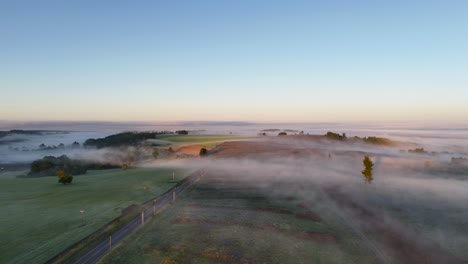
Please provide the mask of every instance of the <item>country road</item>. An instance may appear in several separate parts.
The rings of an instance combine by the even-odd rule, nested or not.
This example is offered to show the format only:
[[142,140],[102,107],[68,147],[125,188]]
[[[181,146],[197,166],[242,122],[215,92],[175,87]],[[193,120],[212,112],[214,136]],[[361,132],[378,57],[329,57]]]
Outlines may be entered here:
[[153,206],[142,212],[142,214],[132,220],[113,233],[112,233],[110,237],[105,239],[95,247],[87,252],[74,262],[76,264],[86,264],[95,263],[107,253],[120,243],[124,239],[130,235],[139,227],[143,225],[146,221],[151,219],[159,210],[173,201],[174,197],[176,197],[182,192],[194,184],[203,175],[203,171],[196,171],[189,176],[187,181],[168,192],[158,197],[154,202]]

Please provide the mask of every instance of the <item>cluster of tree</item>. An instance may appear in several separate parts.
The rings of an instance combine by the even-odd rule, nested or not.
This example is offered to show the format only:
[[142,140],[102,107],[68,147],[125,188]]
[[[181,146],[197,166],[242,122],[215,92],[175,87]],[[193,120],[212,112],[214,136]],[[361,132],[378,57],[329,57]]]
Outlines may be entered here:
[[94,170],[103,169],[118,168],[119,166],[114,165],[110,164],[85,162],[78,160],[73,160],[66,156],[67,155],[63,155],[59,157],[50,156],[46,156],[43,158],[32,162],[30,168],[29,176],[33,176],[38,177],[42,176],[57,175],[58,171],[63,171],[64,173],[72,175],[76,175],[85,174],[89,168]]
[[393,144],[391,140],[385,138],[381,138],[372,136],[373,137],[365,137],[361,139],[366,143],[381,145],[391,145]]
[[89,147],[93,147],[100,148],[109,147],[130,146],[134,146],[148,139],[154,139],[158,135],[167,134],[171,134],[172,132],[163,131],[161,132],[125,132],[112,135],[108,136],[104,138],[94,139],[89,139],[85,141],[84,146]]
[[58,157],[50,156],[46,156],[41,159],[33,161],[31,165],[30,171],[27,175],[34,176],[41,176],[56,175],[60,170],[68,174],[77,175],[86,173],[87,169],[83,164],[83,163],[78,161],[72,160],[65,155]]
[[468,165],[468,159],[463,157],[452,157],[451,159],[451,163],[453,164],[462,165]]
[[[9,146],[8,147],[9,150],[20,151],[29,151],[33,150],[34,151],[52,150],[61,149],[65,149],[67,146],[65,144],[61,143],[57,145],[46,145],[43,143],[39,145],[37,149],[29,149],[28,147],[24,146],[20,147],[22,148],[17,147]],[[78,148],[80,147],[80,143],[76,141],[69,146],[72,148]],[[20,139],[18,140],[12,140],[8,142],[20,142],[25,140]]]
[[278,133],[278,136],[286,136],[287,134],[287,132],[282,132]]
[[409,149],[408,152],[408,153],[423,154],[427,154],[428,152],[423,148],[417,148],[413,149]]
[[[27,146],[20,147],[22,148],[16,147],[14,147],[10,145],[9,147],[8,145],[8,149],[11,151],[29,151],[31,150],[26,147]],[[0,146],[2,143],[3,142],[0,142]]]
[[43,142],[41,145],[40,144],[38,150],[47,150],[60,149],[64,149],[65,147],[66,146],[62,143],[61,143],[58,145],[57,146],[53,145],[49,146],[44,144]]
[[348,138],[345,133],[340,134],[328,131],[324,136],[326,138],[332,140],[348,141],[353,142],[362,142],[371,144],[382,145],[388,145],[386,146],[394,145],[395,142],[391,141],[390,139],[377,137],[373,136],[360,138],[360,137],[355,136],[351,138]]
[[344,133],[341,135],[337,133],[331,132],[329,132],[331,131],[327,132],[324,136],[329,139],[334,140],[346,140],[346,134]]
[[4,137],[11,134],[31,135],[41,135],[46,131],[36,130],[10,130],[8,131],[0,131],[0,138]]
[[177,134],[182,135],[188,135],[189,133],[189,131],[185,130],[180,130],[176,131]]

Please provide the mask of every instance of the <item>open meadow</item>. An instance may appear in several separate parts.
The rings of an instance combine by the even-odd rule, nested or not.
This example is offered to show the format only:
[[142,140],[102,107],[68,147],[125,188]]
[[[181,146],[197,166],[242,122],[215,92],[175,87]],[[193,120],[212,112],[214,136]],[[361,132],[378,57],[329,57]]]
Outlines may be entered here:
[[[122,211],[132,205],[138,205],[153,198],[167,191],[188,174],[187,170],[173,169],[150,169],[135,168],[126,170],[117,169],[113,170],[90,171],[85,175],[75,176],[72,185],[64,185],[57,183],[57,177],[25,178],[0,178],[0,239],[9,243],[0,243],[0,263],[43,263],[69,246],[92,233],[120,215]],[[174,171],[176,181],[172,179]]]

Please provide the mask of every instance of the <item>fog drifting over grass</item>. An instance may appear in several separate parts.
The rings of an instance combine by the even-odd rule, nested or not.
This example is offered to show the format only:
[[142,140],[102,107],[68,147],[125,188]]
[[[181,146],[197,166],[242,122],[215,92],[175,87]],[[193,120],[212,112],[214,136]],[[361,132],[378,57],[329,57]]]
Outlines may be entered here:
[[[468,259],[468,227],[466,223],[468,216],[468,173],[468,166],[464,166],[464,172],[446,170],[453,165],[442,156],[423,155],[400,153],[397,149],[376,147],[371,145],[366,148],[362,145],[349,146],[344,142],[324,144],[280,138],[271,141],[281,141],[278,152],[273,155],[249,155],[244,158],[203,158],[167,161],[154,161],[145,165],[149,167],[176,167],[192,169],[204,168],[220,179],[236,180],[243,179],[246,185],[253,185],[258,187],[275,186],[272,188],[265,188],[266,195],[300,196],[303,201],[308,201],[321,190],[334,187],[358,204],[380,215],[384,222],[402,237],[423,248],[434,242],[459,258]],[[330,200],[325,204],[310,204],[311,211],[317,206],[335,208],[342,217],[360,233],[370,220],[338,206]],[[362,159],[365,154],[369,154],[376,164],[374,171],[374,181],[369,185],[365,185],[361,172],[363,168]],[[382,261],[392,263],[388,256],[392,250],[370,238],[366,238],[376,244],[376,251],[380,251]],[[323,155],[292,156],[290,150],[307,149],[320,149]],[[289,188],[287,184],[270,184],[281,183],[296,183],[298,187]],[[332,153],[332,159],[327,157],[328,153]],[[430,166],[425,162],[431,161]]]
[[[140,123],[136,122],[122,123],[100,122],[53,122],[31,123],[12,123],[0,122],[0,127],[5,130],[12,129],[54,129],[62,131],[71,131],[64,133],[46,133],[42,135],[9,135],[0,139],[0,163],[27,163],[47,155],[59,156],[64,154],[81,158],[96,159],[103,160],[106,150],[96,151],[68,148],[75,140],[81,144],[88,138],[99,138],[125,131],[173,131],[185,129],[190,130],[192,134],[227,134],[249,136],[255,136],[264,129],[293,130],[298,132],[287,132],[293,134],[301,131],[312,134],[324,134],[328,131],[340,133],[346,133],[348,137],[357,136],[361,137],[372,136],[385,137],[390,139],[408,143],[406,147],[400,148],[404,150],[416,147],[422,147],[431,152],[451,152],[438,157],[448,160],[453,156],[468,157],[468,130],[462,126],[451,129],[447,129],[440,126],[435,126],[427,128],[416,124],[397,125],[379,124],[381,125],[357,124],[259,124],[243,122],[192,122],[154,123]],[[357,144],[351,145],[341,144],[337,142],[327,146],[342,150],[359,151],[371,151],[382,154],[394,155],[396,151],[388,152],[388,148],[376,147],[368,144],[362,145]],[[65,144],[66,149],[60,149],[37,151],[30,151],[38,148],[43,143],[48,146],[56,146],[61,143]],[[278,132],[267,132],[268,135],[277,135]],[[312,141],[308,147],[318,147]],[[16,147],[19,151],[11,150]],[[28,151],[22,151],[24,147]]]
[[[368,127],[333,125],[280,125],[276,124],[260,125],[220,125],[212,126],[199,124],[190,126],[171,125],[124,130],[168,130],[172,131],[183,128],[202,134],[222,134],[256,135],[263,129],[290,129],[312,134],[324,134],[328,131],[346,133],[348,137],[359,136],[373,136],[384,137],[404,143],[392,147],[342,141],[317,141],[300,140],[293,137],[260,137],[256,140],[264,141],[279,145],[279,150],[271,155],[252,155],[236,158],[201,158],[170,160],[156,160],[141,165],[147,167],[173,167],[193,169],[204,168],[215,172],[221,177],[237,177],[250,179],[246,183],[262,187],[276,181],[289,181],[320,189],[329,186],[339,186],[341,192],[347,195],[360,204],[381,214],[387,224],[412,241],[423,245],[425,241],[434,241],[446,250],[468,261],[468,228],[465,223],[468,218],[468,177],[466,168],[453,170],[452,157],[468,157],[468,129],[431,129]],[[0,139],[11,143],[0,144],[0,163],[29,162],[47,155],[59,156],[65,154],[73,158],[110,163],[117,161],[130,149],[125,149],[121,152],[109,148],[101,149],[72,149],[69,145],[77,140],[81,145],[86,139],[106,136],[114,132],[101,130],[90,132],[71,132],[38,136],[12,135]],[[289,189],[280,185],[268,190],[267,195],[284,194],[299,195],[304,201],[311,200],[318,190],[298,189]],[[362,159],[367,153],[375,163],[374,180],[371,185],[365,185],[361,175]],[[367,224],[367,220],[341,208],[336,209],[349,222],[356,226],[356,231]],[[66,148],[47,151],[21,151],[22,147],[36,149],[42,143],[49,145],[65,144]],[[416,147],[420,147],[437,154],[413,154],[405,151]],[[295,156],[290,154],[296,150],[310,150],[317,154]],[[385,246],[377,243],[377,250],[381,250],[383,255],[388,251]],[[335,204],[331,200],[321,206],[336,208]],[[10,150],[10,147],[18,147],[19,151]]]

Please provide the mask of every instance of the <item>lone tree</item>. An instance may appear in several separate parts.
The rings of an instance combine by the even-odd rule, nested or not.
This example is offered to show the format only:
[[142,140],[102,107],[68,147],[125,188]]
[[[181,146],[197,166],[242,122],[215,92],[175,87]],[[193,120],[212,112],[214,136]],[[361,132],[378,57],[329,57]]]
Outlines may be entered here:
[[364,178],[365,183],[369,184],[372,182],[373,178],[373,168],[374,164],[370,158],[366,155],[363,160],[364,170],[361,172]]
[[58,178],[58,182],[64,184],[64,185],[69,184],[71,184],[73,180],[73,176],[65,171],[64,169],[61,169],[57,171],[56,174]]
[[159,153],[158,149],[154,149],[152,153],[153,158],[157,159],[159,157]]
[[207,155],[207,149],[205,148],[201,148],[199,154],[200,156],[204,156]]
[[131,163],[129,162],[124,162],[126,163],[122,163],[121,168],[124,170],[126,170],[130,168],[131,167]]

